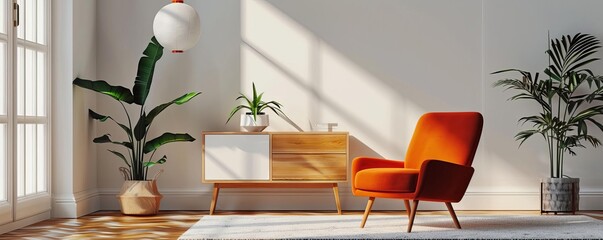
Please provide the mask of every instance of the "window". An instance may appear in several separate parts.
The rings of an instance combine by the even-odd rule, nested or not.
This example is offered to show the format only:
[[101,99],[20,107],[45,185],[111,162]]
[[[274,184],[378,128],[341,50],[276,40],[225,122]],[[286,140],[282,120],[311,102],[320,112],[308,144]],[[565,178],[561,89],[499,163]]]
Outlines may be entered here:
[[50,210],[49,177],[49,145],[48,141],[49,131],[49,53],[48,38],[50,0],[0,0],[0,224],[25,218],[46,211]]
[[46,57],[48,50],[46,43],[45,6],[46,0],[18,0],[18,4],[23,7],[24,20],[17,28],[17,56],[16,61],[17,79],[17,129],[16,133],[17,139],[17,196],[21,197],[46,191],[46,126],[48,122],[46,115],[47,92],[46,87]]
[[7,16],[7,0],[0,0],[0,204],[8,202],[8,165],[7,161],[8,153],[8,128],[7,130],[8,121],[7,106],[8,97],[7,68],[7,47],[9,38],[6,30],[7,26],[6,20]]

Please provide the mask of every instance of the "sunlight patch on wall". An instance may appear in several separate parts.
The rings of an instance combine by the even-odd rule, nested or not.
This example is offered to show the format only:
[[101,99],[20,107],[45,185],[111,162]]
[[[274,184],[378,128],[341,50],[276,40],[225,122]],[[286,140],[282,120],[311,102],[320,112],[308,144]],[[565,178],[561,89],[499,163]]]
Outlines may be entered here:
[[301,81],[308,83],[310,76],[310,54],[313,37],[309,32],[297,23],[264,1],[258,0],[241,1],[241,33],[243,41],[247,42],[267,57],[275,61],[288,72]]
[[[245,44],[241,44],[241,92],[251,98],[252,90],[252,82],[255,83],[258,93],[264,92],[263,99],[269,101],[274,100],[284,105],[282,109],[288,117],[297,122],[302,128],[307,129],[308,125],[304,119],[309,119],[309,113],[308,111],[311,94],[308,94],[305,85],[299,83],[300,79],[289,75],[287,71],[275,66],[275,64]],[[270,126],[264,131],[296,131],[296,129],[271,111],[266,111],[270,119]],[[239,117],[235,116],[232,121],[239,122]]]
[[[385,85],[380,80],[352,62],[328,45],[322,45],[320,53],[321,73],[320,77],[321,81],[320,90],[324,103],[332,103],[320,105],[325,107],[321,108],[320,121],[337,121],[374,150],[385,157],[402,158],[402,154],[409,140],[402,142],[403,136],[411,134],[414,130],[416,121],[409,119],[417,119],[419,115],[416,111],[416,106],[403,99],[391,88]],[[401,117],[398,113],[403,113]]]
[[[397,92],[382,81],[350,60],[346,56],[324,42],[314,34],[270,4],[262,0],[251,0],[242,2],[241,11],[242,16],[241,71],[241,92],[251,94],[251,83],[255,82],[258,91],[265,92],[265,100],[276,100],[284,105],[283,110],[294,123],[306,131],[310,130],[310,123],[320,123],[335,122],[339,124],[338,130],[347,131],[360,141],[364,150],[352,154],[379,156],[402,159],[411,134],[419,117],[423,111],[416,105],[405,100]],[[271,120],[271,124],[267,131],[297,131],[294,126],[269,112]]]

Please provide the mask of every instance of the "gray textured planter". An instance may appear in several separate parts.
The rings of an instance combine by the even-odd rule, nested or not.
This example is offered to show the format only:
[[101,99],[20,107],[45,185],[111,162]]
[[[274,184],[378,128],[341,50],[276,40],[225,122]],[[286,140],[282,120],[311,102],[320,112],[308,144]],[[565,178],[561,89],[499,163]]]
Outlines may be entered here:
[[541,213],[555,212],[555,214],[559,212],[569,212],[574,213],[579,210],[579,178],[546,178],[541,180]]

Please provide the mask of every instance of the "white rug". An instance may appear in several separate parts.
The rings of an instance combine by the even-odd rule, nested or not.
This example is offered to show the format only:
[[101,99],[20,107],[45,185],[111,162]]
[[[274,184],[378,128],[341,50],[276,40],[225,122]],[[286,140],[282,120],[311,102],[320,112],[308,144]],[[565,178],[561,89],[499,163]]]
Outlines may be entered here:
[[450,216],[439,216],[417,215],[411,234],[406,232],[407,224],[407,217],[400,215],[370,215],[364,229],[359,228],[362,216],[356,215],[279,216],[275,215],[216,215],[205,216],[182,235],[179,239],[185,240],[190,239],[394,239],[534,239],[603,239],[603,222],[587,216],[577,215],[542,215],[506,216],[502,215],[494,216],[459,216],[459,220],[463,229],[456,229]]

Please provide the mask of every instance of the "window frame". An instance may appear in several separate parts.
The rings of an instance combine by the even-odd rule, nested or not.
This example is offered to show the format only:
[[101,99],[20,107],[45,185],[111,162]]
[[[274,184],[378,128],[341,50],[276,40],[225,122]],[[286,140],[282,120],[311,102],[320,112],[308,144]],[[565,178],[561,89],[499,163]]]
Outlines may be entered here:
[[[5,0],[6,14],[5,18],[6,28],[4,35],[0,34],[0,41],[6,41],[6,70],[5,75],[6,83],[6,115],[0,115],[0,124],[6,124],[6,181],[7,201],[0,202],[0,224],[12,222],[35,216],[42,213],[49,212],[51,208],[51,198],[52,184],[51,180],[52,164],[51,158],[52,114],[52,67],[52,12],[53,0],[32,0],[44,2],[44,28],[45,39],[42,44],[18,38],[18,27],[14,26],[14,5],[20,0]],[[17,142],[18,136],[17,127],[21,123],[25,129],[26,124],[44,124],[44,165],[45,191],[37,191],[37,169],[34,183],[35,189],[34,193],[18,196],[18,175]],[[37,66],[38,52],[44,52],[44,101],[43,105],[45,109],[44,116],[27,116],[25,103],[23,107],[23,115],[18,114],[17,88],[18,76],[17,67],[18,47],[23,47],[24,68],[23,73],[27,72],[26,61],[26,49],[34,50],[35,60],[33,64]],[[21,4],[19,11],[20,25],[23,25],[23,37],[26,38],[25,20],[26,15],[25,8]],[[38,16],[34,16],[35,24],[39,23]],[[36,67],[34,77],[39,73]],[[24,194],[27,184],[24,181]],[[37,135],[32,141],[38,141]],[[37,97],[38,91],[33,92]],[[23,81],[27,81],[24,74]],[[39,78],[35,78],[36,85]],[[35,159],[36,169],[38,163]],[[22,92],[26,94],[26,88]],[[34,125],[36,129],[38,125]]]

